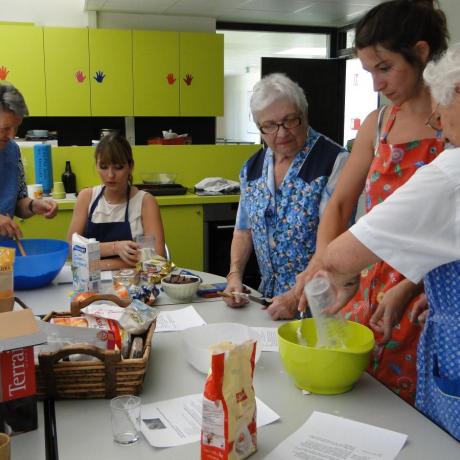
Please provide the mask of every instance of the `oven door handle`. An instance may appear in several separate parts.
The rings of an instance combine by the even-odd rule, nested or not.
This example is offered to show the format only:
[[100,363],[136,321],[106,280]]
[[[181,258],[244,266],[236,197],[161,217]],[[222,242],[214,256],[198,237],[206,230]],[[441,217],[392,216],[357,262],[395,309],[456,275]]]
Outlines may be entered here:
[[233,224],[229,225],[218,225],[216,226],[216,230],[223,230],[234,229],[235,227],[235,225]]

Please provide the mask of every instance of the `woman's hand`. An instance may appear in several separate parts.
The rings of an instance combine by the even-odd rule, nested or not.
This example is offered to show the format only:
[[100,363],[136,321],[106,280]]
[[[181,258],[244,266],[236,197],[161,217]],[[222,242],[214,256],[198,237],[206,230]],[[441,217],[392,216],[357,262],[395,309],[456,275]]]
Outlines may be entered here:
[[114,251],[115,255],[119,256],[121,260],[128,264],[128,265],[133,266],[138,262],[139,258],[138,250],[139,248],[139,244],[129,240],[119,241],[114,242]]
[[315,254],[310,261],[306,269],[302,272],[296,276],[296,283],[293,289],[295,293],[293,293],[296,298],[298,302],[298,311],[305,312],[308,306],[308,303],[304,293],[304,287],[307,282],[319,271],[323,269],[323,265],[321,257]]
[[46,218],[50,219],[56,216],[58,209],[57,203],[53,200],[43,199],[33,200],[32,209],[34,213],[42,215]]
[[[244,292],[243,289],[244,289],[241,276],[235,272],[231,272],[227,277],[227,286],[224,292],[230,294],[233,292],[240,293]],[[249,300],[236,295],[234,296],[228,296],[223,297],[224,300],[229,307],[235,308],[239,308],[245,306],[249,301]]]
[[420,325],[424,325],[429,312],[429,307],[427,299],[425,294],[422,294],[418,300],[414,304],[410,317],[411,322],[415,323],[419,323]]
[[297,313],[297,307],[299,300],[295,293],[295,289],[291,288],[290,290],[278,296],[273,297],[272,302],[268,306],[264,308],[270,316],[272,320],[291,319],[295,318]]
[[395,286],[389,289],[384,295],[376,310],[372,316],[369,323],[373,330],[384,335],[380,343],[385,345],[391,338],[393,327],[400,322],[408,303],[419,293],[419,288],[408,280],[403,280]]
[[18,225],[8,215],[4,215],[0,214],[0,235],[13,238],[15,237],[22,238],[22,233]]

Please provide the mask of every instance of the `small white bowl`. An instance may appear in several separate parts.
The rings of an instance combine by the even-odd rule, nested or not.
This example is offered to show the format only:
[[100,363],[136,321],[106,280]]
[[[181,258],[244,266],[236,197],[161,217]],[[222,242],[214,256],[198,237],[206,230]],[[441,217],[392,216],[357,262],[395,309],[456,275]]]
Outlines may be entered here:
[[162,279],[161,283],[163,291],[171,298],[177,300],[188,302],[193,298],[201,284],[201,279],[197,277],[193,276],[185,276],[183,277],[196,279],[196,281],[191,283],[187,283],[181,284],[168,282],[169,276]]
[[[228,341],[236,344],[240,344],[245,341],[251,339],[257,339],[257,335],[253,329],[248,326],[237,323],[216,323],[202,326],[197,326],[181,331],[182,343],[184,353],[188,362],[196,369],[202,373],[207,374],[210,368],[211,358],[209,347],[224,341]],[[257,362],[261,354],[261,347],[257,343],[256,348],[255,362]]]

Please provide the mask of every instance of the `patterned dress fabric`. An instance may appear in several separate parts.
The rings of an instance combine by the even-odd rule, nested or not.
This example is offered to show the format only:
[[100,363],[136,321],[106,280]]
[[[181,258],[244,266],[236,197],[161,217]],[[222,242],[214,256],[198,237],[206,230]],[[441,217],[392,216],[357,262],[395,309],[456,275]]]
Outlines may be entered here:
[[[305,269],[316,248],[316,235],[320,217],[320,204],[331,195],[328,184],[335,163],[347,153],[339,146],[324,136],[310,128],[304,147],[295,157],[279,189],[274,190],[273,166],[273,152],[269,149],[261,152],[244,164],[240,177],[242,195],[236,228],[250,228],[252,235],[253,243],[262,279],[259,291],[270,297],[284,293],[295,284],[295,276]],[[260,161],[260,174],[253,178],[248,171],[253,160]]]
[[[418,168],[431,162],[445,148],[439,132],[434,138],[411,141],[403,144],[390,145],[386,140],[397,116],[399,106],[393,106],[387,123],[380,138],[368,175],[365,188],[366,212],[370,211],[374,206],[382,202],[413,175]],[[408,402],[414,405],[416,386],[416,352],[421,329],[421,325],[410,322],[410,316],[414,303],[418,300],[418,296],[409,303],[399,324],[394,327],[391,340],[385,346],[377,345],[382,337],[375,333],[376,346],[371,357],[371,361],[368,371],[375,377]],[[386,292],[405,278],[385,262],[380,262],[362,271],[359,291],[355,296],[341,311],[345,318],[366,325]]]
[[416,406],[426,415],[453,435],[460,442],[460,310],[459,306],[460,292],[460,262],[453,262],[439,267],[427,274],[424,279],[425,289],[429,304],[429,314],[424,331],[421,336],[418,351],[417,373],[418,371]]

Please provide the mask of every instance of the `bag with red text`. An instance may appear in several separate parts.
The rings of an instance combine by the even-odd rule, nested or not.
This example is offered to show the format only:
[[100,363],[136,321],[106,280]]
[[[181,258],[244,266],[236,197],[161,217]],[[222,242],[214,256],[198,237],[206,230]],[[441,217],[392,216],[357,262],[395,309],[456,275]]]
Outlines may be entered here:
[[212,353],[211,371],[205,383],[203,402],[201,444],[201,460],[241,460],[248,457],[257,450],[256,405],[256,401],[253,386],[253,377],[255,361],[256,341],[249,340],[239,345],[226,342],[213,346]]

